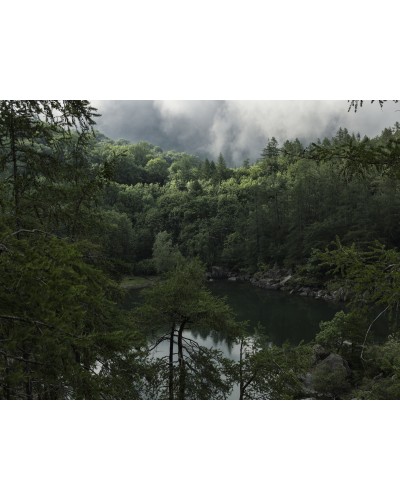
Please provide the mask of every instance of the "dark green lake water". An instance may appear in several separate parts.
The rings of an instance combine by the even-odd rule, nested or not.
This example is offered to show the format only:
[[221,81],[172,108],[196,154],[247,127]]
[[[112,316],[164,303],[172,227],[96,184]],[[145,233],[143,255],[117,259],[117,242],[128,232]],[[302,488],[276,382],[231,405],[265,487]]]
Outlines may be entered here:
[[[266,290],[255,287],[247,283],[240,283],[224,281],[209,282],[209,287],[213,294],[220,297],[226,297],[228,303],[236,313],[238,319],[242,321],[247,320],[251,329],[255,328],[259,322],[264,328],[269,340],[275,344],[280,345],[287,340],[292,344],[297,345],[301,340],[308,341],[312,340],[318,331],[320,322],[332,319],[335,313],[341,309],[338,305],[310,298],[290,295],[283,292]],[[204,347],[218,349],[228,358],[238,362],[240,354],[239,345],[235,344],[229,337],[222,332],[213,332],[185,330],[184,336],[195,340]],[[141,302],[140,290],[132,290],[127,293],[124,308],[131,308]],[[151,354],[156,357],[163,357],[168,356],[169,342],[165,341],[159,344]],[[239,387],[235,384],[228,399],[239,399]]]
[[[332,319],[335,313],[341,309],[338,305],[310,298],[297,296],[277,291],[271,291],[255,287],[247,283],[240,283],[225,281],[216,281],[209,284],[209,288],[216,296],[225,297],[240,321],[248,321],[251,331],[259,323],[264,327],[265,333],[270,341],[278,346],[287,341],[296,346],[302,340],[307,342],[313,339],[318,331],[320,322]],[[187,330],[184,334],[193,338],[206,347],[212,347],[220,350],[231,359],[238,360],[239,352],[237,346],[226,336],[222,333],[213,333]],[[140,302],[140,290],[130,290],[127,295],[124,307],[129,308]],[[159,355],[166,355],[167,343],[165,347],[162,343],[158,348]]]
[[248,320],[252,330],[259,323],[264,327],[267,335],[274,344],[280,345],[286,341],[297,345],[301,340],[308,341],[312,340],[318,332],[320,322],[332,319],[336,312],[342,309],[340,306],[320,300],[290,294],[283,292],[262,289],[249,284],[224,281],[210,282],[210,289],[216,296],[225,296],[228,303],[236,313],[239,320]]

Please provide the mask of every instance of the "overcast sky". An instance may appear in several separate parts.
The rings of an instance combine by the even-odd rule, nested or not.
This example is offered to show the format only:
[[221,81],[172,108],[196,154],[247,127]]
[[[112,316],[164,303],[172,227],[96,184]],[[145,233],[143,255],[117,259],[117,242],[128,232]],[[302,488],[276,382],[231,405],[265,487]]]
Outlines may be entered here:
[[351,132],[372,137],[379,134],[384,127],[392,127],[396,121],[400,121],[400,104],[386,103],[381,111],[378,102],[365,101],[364,106],[355,113],[348,110],[348,101],[207,101],[203,100],[195,101],[124,101],[92,101],[93,106],[97,107],[102,116],[97,119],[97,128],[111,139],[125,138],[133,142],[148,141],[166,150],[170,149],[216,158],[221,151],[231,166],[240,165],[246,157],[253,161],[258,158],[268,139],[274,136],[281,144],[284,140],[298,138],[306,145],[317,138],[332,137],[340,127],[346,127]]

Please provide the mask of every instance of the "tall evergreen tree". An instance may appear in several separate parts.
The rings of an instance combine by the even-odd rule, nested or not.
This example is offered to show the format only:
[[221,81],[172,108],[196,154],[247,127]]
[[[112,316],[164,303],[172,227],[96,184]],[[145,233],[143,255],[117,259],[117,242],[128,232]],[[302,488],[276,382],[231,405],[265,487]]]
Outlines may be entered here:
[[188,334],[187,330],[201,329],[223,331],[227,334],[238,335],[243,326],[235,321],[233,314],[225,302],[214,297],[205,285],[204,268],[198,261],[186,261],[163,281],[151,288],[144,291],[144,304],[135,313],[139,325],[145,325],[157,335],[153,348],[163,343],[168,344],[168,355],[160,359],[154,359],[157,369],[154,375],[159,388],[158,399],[216,399],[225,398],[231,390],[230,364],[218,350],[204,348]]
[[[12,187],[12,201],[14,220],[14,229],[20,229],[22,222],[21,203],[24,196],[37,178],[43,165],[51,165],[53,158],[48,153],[45,146],[52,146],[56,134],[69,133],[72,128],[77,129],[82,138],[89,132],[94,124],[94,119],[97,115],[94,108],[90,106],[90,101],[10,101],[0,101],[0,167],[9,177]],[[39,147],[41,143],[44,147]]]

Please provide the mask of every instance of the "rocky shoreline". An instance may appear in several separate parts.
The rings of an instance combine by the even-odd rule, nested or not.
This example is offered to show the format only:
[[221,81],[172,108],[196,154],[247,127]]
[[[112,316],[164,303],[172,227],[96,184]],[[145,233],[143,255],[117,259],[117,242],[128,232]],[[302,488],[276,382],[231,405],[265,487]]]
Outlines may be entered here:
[[[221,267],[213,266],[206,276],[209,281],[224,280],[235,282],[246,282],[263,289],[281,291],[291,294],[334,302],[344,302],[348,300],[348,296],[343,288],[331,291],[321,285],[319,287],[302,284],[302,278],[291,270],[275,267],[265,271],[259,271],[253,274],[233,272]],[[312,361],[308,371],[303,374],[299,379],[302,387],[303,399],[308,400],[316,400],[330,398],[336,399],[335,390],[347,390],[352,376],[352,371],[346,359],[337,353],[333,352],[319,344],[315,344],[312,348]],[[352,344],[348,342],[343,342],[343,349],[352,348]],[[327,392],[327,383],[329,391]]]
[[275,267],[265,271],[259,271],[253,274],[247,273],[236,273],[225,269],[221,267],[213,266],[210,272],[206,273],[206,276],[209,281],[224,279],[229,281],[244,282],[248,282],[254,286],[268,290],[277,290],[286,292],[291,294],[323,300],[338,302],[346,302],[348,297],[345,290],[341,288],[334,291],[330,291],[323,287],[308,286],[300,283],[298,277],[294,275],[292,271],[288,269],[283,269]]

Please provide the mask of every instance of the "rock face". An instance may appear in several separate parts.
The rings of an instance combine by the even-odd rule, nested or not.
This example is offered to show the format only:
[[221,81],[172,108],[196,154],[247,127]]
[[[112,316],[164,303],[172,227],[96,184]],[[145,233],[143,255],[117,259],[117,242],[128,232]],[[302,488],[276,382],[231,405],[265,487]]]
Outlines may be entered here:
[[290,290],[289,282],[292,277],[292,274],[290,270],[282,269],[275,267],[266,271],[257,273],[249,280],[253,285],[262,288],[270,290]]
[[217,266],[213,266],[211,269],[211,273],[210,277],[213,279],[224,279],[228,277],[228,271],[226,270],[222,267]]
[[331,292],[323,288],[312,286],[306,286],[298,282],[298,277],[294,276],[292,270],[280,268],[276,266],[265,271],[256,272],[255,274],[231,272],[220,266],[213,266],[210,272],[205,273],[208,280],[212,280],[227,279],[231,281],[244,282],[249,282],[253,285],[268,290],[279,290],[289,292],[287,293],[329,301],[347,301],[349,297],[344,289],[340,289],[336,291]]
[[313,357],[313,365],[315,365],[325,359],[330,355],[330,353],[326,348],[319,344],[315,344],[312,349]]
[[304,286],[295,282],[292,273],[282,269],[280,274],[270,272],[262,273],[256,273],[249,281],[255,286],[270,290],[279,290],[286,291],[292,294],[330,301],[346,301],[348,297],[344,289],[340,289],[334,292],[329,292],[328,290],[309,286]]
[[288,281],[292,278],[292,276],[290,273],[289,275],[282,279],[280,283],[281,286],[285,286]]
[[347,376],[351,376],[351,370],[347,362],[343,357],[339,355],[334,353],[330,353],[327,357],[322,360],[318,365],[320,368],[328,370],[331,372],[340,372]]
[[351,375],[351,370],[346,360],[342,356],[332,353],[317,364],[311,373],[311,378],[308,379],[309,387],[316,393],[323,397],[335,398],[348,390],[350,386],[349,383],[349,378]]

